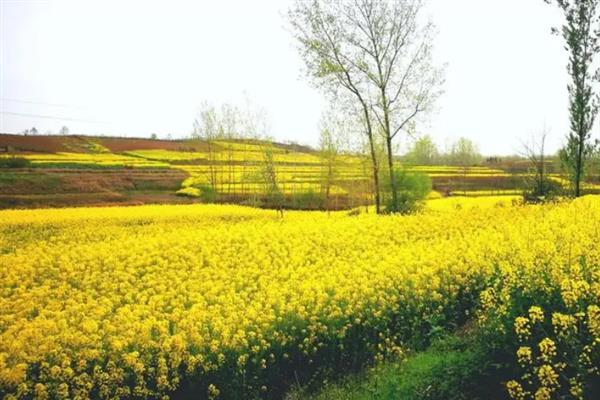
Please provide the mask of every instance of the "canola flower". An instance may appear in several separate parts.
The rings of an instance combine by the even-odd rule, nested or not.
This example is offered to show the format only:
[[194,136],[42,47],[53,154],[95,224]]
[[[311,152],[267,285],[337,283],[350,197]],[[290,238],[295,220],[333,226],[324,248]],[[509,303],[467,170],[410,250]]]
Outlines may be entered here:
[[[30,161],[32,167],[51,168],[126,168],[168,168],[170,165],[164,162],[155,161],[143,158],[111,153],[107,150],[102,152],[88,153],[73,153],[69,152],[47,153],[27,153],[20,155]],[[1,154],[0,158],[12,156]]]
[[[594,198],[585,198],[568,204],[470,209],[428,213],[408,217],[289,212],[281,219],[272,211],[233,206],[156,206],[9,211],[0,211],[0,395],[7,399],[166,398],[178,390],[193,387],[198,398],[246,398],[279,396],[282,385],[297,374],[322,366],[351,367],[367,360],[402,355],[406,346],[427,337],[432,329],[464,323],[480,300],[482,324],[494,312],[502,312],[508,292],[492,284],[498,280],[511,288],[537,294],[559,287],[571,308],[588,298],[589,306],[579,319],[585,319],[594,338],[591,343],[599,343],[600,251],[596,243],[600,219],[600,202]],[[555,340],[523,345],[518,357],[533,368],[542,387],[530,389],[514,380],[506,387],[515,398],[549,398],[559,387]],[[536,324],[555,322],[561,332],[569,332],[570,322],[537,304],[512,324],[522,330],[524,340],[534,340]],[[593,369],[595,347],[582,352]],[[574,379],[569,390],[580,391],[580,382]],[[583,256],[586,260],[587,270],[578,267]]]

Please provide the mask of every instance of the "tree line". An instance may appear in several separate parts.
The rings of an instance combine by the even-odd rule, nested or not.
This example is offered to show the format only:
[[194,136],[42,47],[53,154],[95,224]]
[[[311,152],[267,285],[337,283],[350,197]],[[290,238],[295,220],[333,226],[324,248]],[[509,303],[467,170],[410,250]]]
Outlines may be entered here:
[[[397,0],[392,2],[371,0],[353,0],[342,2],[330,2],[322,0],[298,0],[289,11],[289,20],[310,81],[338,104],[341,110],[361,126],[370,156],[377,212],[394,212],[398,210],[398,189],[394,175],[397,171],[394,140],[400,135],[408,136],[414,132],[421,116],[429,111],[442,91],[443,68],[435,65],[432,58],[433,24],[423,17],[423,0]],[[572,80],[567,87],[569,98],[570,130],[566,135],[566,143],[559,153],[562,163],[569,173],[574,196],[580,196],[586,164],[595,151],[596,144],[591,142],[591,133],[598,110],[597,84],[600,77],[594,58],[600,49],[600,20],[598,14],[598,0],[543,0],[557,5],[563,12],[564,22],[560,28],[555,28],[551,31],[562,36],[568,56],[567,70]],[[384,210],[381,206],[381,177],[380,170],[382,165],[386,168],[391,194],[391,205]],[[384,158],[378,157],[377,142],[383,142]],[[536,160],[545,158],[537,153]]]
[[[402,211],[400,163],[425,165],[444,164],[466,167],[482,162],[482,158],[475,143],[462,137],[444,152],[439,151],[428,136],[416,140],[408,153],[402,157],[399,153],[399,139],[413,137],[441,94],[444,81],[444,67],[435,64],[432,55],[435,26],[423,16],[424,0],[397,0],[393,1],[355,0],[332,2],[321,0],[298,0],[288,11],[288,22],[310,82],[330,99],[330,110],[325,113],[321,129],[320,150],[323,161],[323,190],[328,198],[336,175],[336,161],[342,153],[366,154],[366,172],[371,176],[373,199],[377,213]],[[598,0],[543,0],[557,5],[565,15],[563,25],[551,31],[562,36],[568,56],[567,70],[571,80],[568,86],[570,129],[565,138],[566,143],[559,153],[562,164],[568,172],[575,196],[581,196],[584,174],[596,149],[590,138],[598,110],[597,83],[600,77],[594,59],[599,49],[600,21],[598,15]],[[194,136],[205,140],[209,145],[209,157],[213,157],[211,145],[215,140],[248,137],[258,138],[256,127],[252,126],[253,118],[238,118],[240,111],[226,104],[218,110],[206,104],[194,126]],[[523,155],[533,163],[536,181],[543,194],[546,180],[545,135],[540,145],[526,147]],[[280,194],[272,152],[266,151],[264,155],[263,180],[273,193]],[[217,186],[218,177],[213,165],[210,172],[210,185]],[[233,168],[219,173],[233,175]],[[264,129],[262,138],[268,138]]]

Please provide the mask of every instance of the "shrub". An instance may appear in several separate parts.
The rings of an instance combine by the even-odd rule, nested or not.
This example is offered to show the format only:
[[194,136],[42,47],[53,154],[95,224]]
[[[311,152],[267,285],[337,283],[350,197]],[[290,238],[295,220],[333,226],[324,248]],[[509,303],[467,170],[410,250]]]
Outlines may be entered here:
[[210,185],[206,184],[201,185],[197,186],[197,188],[200,192],[200,196],[199,196],[202,201],[206,203],[211,203],[216,201],[217,197],[217,193],[215,189]]
[[18,157],[14,156],[12,157],[4,158],[0,158],[0,168],[25,168],[29,166],[31,162],[27,159],[23,157]]
[[325,200],[323,196],[319,193],[311,189],[303,192],[296,193],[292,196],[291,200],[291,204],[292,208],[301,209],[323,209],[325,204]]
[[267,208],[271,208],[282,209],[284,205],[285,201],[285,197],[283,193],[278,187],[275,186],[267,188],[262,206]]
[[202,202],[209,203],[215,202],[216,198],[216,192],[212,186],[205,184],[201,185],[195,186],[188,186],[181,189],[176,192],[177,195],[191,197],[195,198],[199,198]]
[[391,189],[391,181],[389,177],[384,181],[388,182],[384,189],[385,191],[384,196],[386,211],[392,213],[408,214],[419,210],[432,189],[432,185],[430,177],[426,174],[421,172],[410,172],[405,169],[400,169],[395,171],[395,177],[398,199],[397,204],[393,204]]
[[563,190],[562,186],[557,182],[553,180],[549,179],[545,179],[541,182],[534,180],[524,192],[523,195],[523,200],[527,203],[539,203],[543,202],[552,201],[556,199],[560,195]]
[[191,187],[186,187],[181,189],[176,192],[176,195],[181,196],[197,198],[200,197],[200,190],[194,187],[189,186]]

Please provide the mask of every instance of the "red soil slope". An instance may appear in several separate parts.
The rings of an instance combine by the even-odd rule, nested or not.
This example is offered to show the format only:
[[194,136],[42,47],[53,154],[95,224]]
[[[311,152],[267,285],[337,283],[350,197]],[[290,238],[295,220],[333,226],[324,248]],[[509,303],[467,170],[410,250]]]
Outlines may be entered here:
[[47,153],[64,152],[87,152],[90,144],[93,143],[99,144],[107,148],[113,152],[120,152],[138,150],[157,149],[179,151],[204,151],[206,144],[197,140],[167,140],[136,138],[102,137],[75,135],[62,136],[58,135],[40,135],[30,136],[11,134],[0,134],[0,152],[6,151],[17,152],[43,152]]

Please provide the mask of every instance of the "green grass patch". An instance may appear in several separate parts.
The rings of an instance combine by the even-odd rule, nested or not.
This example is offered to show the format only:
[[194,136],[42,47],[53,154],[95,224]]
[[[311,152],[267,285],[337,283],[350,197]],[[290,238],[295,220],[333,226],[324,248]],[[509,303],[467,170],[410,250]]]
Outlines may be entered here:
[[325,382],[322,388],[316,393],[305,388],[295,389],[288,395],[287,400],[390,400],[394,399],[411,400],[502,400],[509,399],[501,383],[505,378],[502,369],[492,361],[494,357],[488,353],[483,345],[478,343],[475,338],[455,336],[450,336],[436,342],[425,351],[414,354],[402,361],[379,364],[360,374],[348,377],[341,382],[329,383]]
[[24,187],[28,187],[41,188],[45,190],[50,190],[54,189],[60,185],[60,179],[57,177],[42,173],[0,173],[0,189],[7,189],[16,185],[20,185]]

